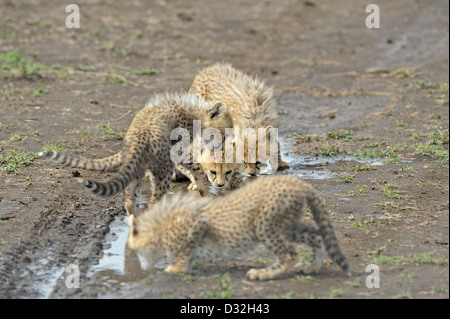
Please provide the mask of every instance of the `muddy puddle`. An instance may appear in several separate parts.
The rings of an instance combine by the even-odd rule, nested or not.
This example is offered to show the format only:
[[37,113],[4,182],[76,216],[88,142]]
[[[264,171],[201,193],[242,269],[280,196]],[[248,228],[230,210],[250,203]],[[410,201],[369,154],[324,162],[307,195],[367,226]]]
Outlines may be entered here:
[[147,277],[156,269],[151,269],[145,265],[145,263],[140,260],[139,257],[126,247],[128,231],[127,217],[122,216],[116,218],[110,225],[110,231],[106,238],[106,242],[105,247],[107,247],[103,252],[102,257],[97,265],[93,266],[88,277],[92,280],[112,284],[116,284],[124,282],[133,282]]
[[51,261],[53,258],[52,253],[49,253],[48,258],[39,260],[37,263],[31,264],[28,270],[33,276],[34,280],[30,284],[31,288],[35,291],[40,298],[46,299],[50,298],[55,286],[57,283],[57,281],[63,279],[64,272],[60,266],[52,265]]

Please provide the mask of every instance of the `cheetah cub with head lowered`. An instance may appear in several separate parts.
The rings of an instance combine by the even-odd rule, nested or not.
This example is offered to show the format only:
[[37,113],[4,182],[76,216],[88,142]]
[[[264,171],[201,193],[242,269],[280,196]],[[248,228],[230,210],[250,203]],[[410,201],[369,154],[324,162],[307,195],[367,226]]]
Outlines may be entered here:
[[[251,77],[243,72],[232,67],[231,64],[223,63],[217,63],[200,71],[195,78],[189,92],[202,97],[210,101],[223,101],[227,106],[231,117],[233,121],[233,127],[243,130],[248,129],[253,129],[257,132],[258,129],[263,129],[278,128],[279,123],[275,100],[273,96],[273,89],[265,85],[262,81],[255,77]],[[281,159],[280,147],[278,142],[278,152],[276,158],[276,162],[268,156],[267,152],[269,143],[267,143],[266,152],[258,152],[258,144],[254,145],[249,140],[248,136],[244,135],[242,140],[244,147],[244,164],[245,170],[249,175],[254,175],[258,174],[260,169],[259,165],[264,164],[269,158],[272,168],[283,169],[289,167],[288,163]],[[250,152],[254,152],[257,160],[253,159]]]
[[[241,166],[234,161],[230,163],[226,163],[226,157],[225,150],[217,151],[213,152],[213,151],[204,150],[201,155],[201,166],[209,181],[212,186],[221,189],[228,189],[234,186],[238,183],[242,182],[241,173]],[[188,188],[189,190],[193,190],[197,189],[195,178],[192,174],[183,167],[177,166],[175,168],[192,181]],[[219,160],[215,161],[215,157],[219,157]]]
[[[79,157],[56,151],[42,152],[38,155],[49,157],[58,163],[65,166],[95,170],[119,170],[109,181],[101,182],[81,178],[77,180],[94,193],[101,196],[110,196],[125,190],[125,206],[129,215],[134,213],[139,205],[137,201],[142,179],[147,169],[151,177],[152,195],[151,203],[160,199],[163,194],[169,190],[171,178],[175,165],[171,158],[171,149],[176,142],[171,139],[171,133],[176,128],[184,128],[190,133],[191,143],[193,135],[193,120],[201,120],[201,128],[212,127],[222,130],[232,125],[226,106],[223,102],[208,102],[191,94],[160,94],[150,99],[144,108],[136,114],[125,136],[123,149],[118,153],[112,156],[100,159],[91,159]],[[183,166],[192,173],[197,183],[200,194],[209,193],[206,177],[199,164],[192,160],[185,163],[176,164]]]
[[[264,244],[268,251],[276,255],[277,261],[266,268],[250,269],[247,273],[248,278],[254,280],[266,280],[276,278],[288,273],[296,272],[313,273],[320,270],[325,248],[332,260],[341,267],[347,276],[351,276],[349,266],[339,247],[329,216],[318,193],[308,184],[295,177],[275,176],[268,176],[257,180],[222,197],[194,200],[184,195],[166,196],[154,206],[144,210],[138,215],[129,217],[130,231],[128,239],[128,246],[137,252],[149,264],[153,264],[166,255],[172,262],[164,271],[172,273],[190,272],[193,259],[209,259],[244,256],[259,243]],[[301,243],[306,243],[312,250],[308,264],[298,262],[297,247]],[[318,228],[304,224],[300,220],[305,203],[309,205]]]

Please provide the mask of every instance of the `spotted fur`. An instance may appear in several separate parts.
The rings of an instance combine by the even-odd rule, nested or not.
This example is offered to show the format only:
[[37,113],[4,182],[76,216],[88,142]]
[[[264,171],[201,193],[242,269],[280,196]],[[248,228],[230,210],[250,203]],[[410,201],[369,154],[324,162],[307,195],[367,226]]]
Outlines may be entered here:
[[[60,164],[72,167],[101,170],[109,170],[118,169],[111,179],[105,182],[98,182],[93,180],[78,178],[78,181],[95,194],[102,196],[110,196],[125,190],[125,204],[128,214],[133,214],[138,206],[137,199],[139,195],[142,179],[147,169],[153,185],[151,202],[157,201],[170,187],[170,181],[174,165],[170,157],[171,149],[175,142],[170,140],[170,135],[173,129],[180,127],[188,130],[192,140],[193,132],[193,120],[200,120],[202,129],[208,127],[213,127],[223,130],[232,125],[226,106],[223,102],[208,102],[191,94],[160,94],[150,99],[144,108],[137,113],[130,126],[124,139],[124,146],[119,153],[103,159],[93,160],[53,151],[40,153],[39,156],[48,156]],[[191,171],[197,183],[200,194],[208,194],[207,180],[199,163],[191,162],[178,164]]]
[[75,168],[81,168],[90,170],[103,171],[115,171],[122,165],[123,161],[123,156],[120,152],[108,157],[100,159],[92,159],[84,157],[51,150],[52,151],[45,151],[38,153],[38,156],[43,157],[48,157],[57,163],[61,165],[70,167]]
[[[252,128],[256,130],[259,128],[278,128],[279,123],[275,100],[273,96],[273,89],[260,80],[256,77],[252,77],[226,63],[217,63],[200,71],[195,78],[189,92],[190,92],[210,101],[223,101],[227,106],[235,128]],[[259,165],[263,164],[268,161],[268,157],[255,151],[257,158],[253,161],[249,156],[246,144],[244,151],[244,166],[246,172],[251,175],[257,175],[260,169]],[[289,164],[281,159],[280,148],[278,143],[278,150],[277,163],[270,159],[272,167],[276,167],[280,170],[289,167]],[[244,138],[244,144],[248,140]]]
[[[267,250],[276,255],[277,261],[265,268],[251,269],[247,272],[247,278],[254,280],[268,280],[293,272],[314,273],[319,271],[325,249],[335,263],[340,266],[347,276],[351,276],[349,265],[341,251],[328,214],[318,193],[312,186],[295,177],[277,176],[267,176],[256,180],[222,197],[195,200],[183,195],[166,196],[154,206],[143,210],[137,215],[129,218],[130,230],[128,244],[130,248],[137,251],[149,264],[153,264],[166,255],[171,263],[165,270],[173,273],[190,272],[193,259],[230,258],[244,256],[260,243],[264,244]],[[298,261],[297,248],[300,243],[304,243],[311,247],[312,253],[307,264]],[[306,204],[310,206],[315,221],[319,227],[302,223],[300,219]]]
[[[201,166],[209,181],[212,186],[223,189],[228,189],[242,181],[241,174],[241,166],[234,161],[230,163],[227,162],[225,151],[208,152],[206,150],[202,152],[201,161]],[[195,190],[197,187],[194,176],[187,170],[183,167],[176,166],[176,169],[191,180],[191,183],[188,188],[190,190]],[[214,156],[219,156],[222,160],[214,160]]]

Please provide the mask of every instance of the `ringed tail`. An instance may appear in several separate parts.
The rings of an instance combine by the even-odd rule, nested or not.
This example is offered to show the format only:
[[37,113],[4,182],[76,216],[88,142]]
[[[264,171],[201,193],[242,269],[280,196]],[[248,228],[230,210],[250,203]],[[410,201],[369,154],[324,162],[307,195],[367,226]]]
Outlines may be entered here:
[[111,196],[125,190],[132,180],[139,178],[145,172],[142,163],[146,161],[148,157],[148,144],[143,147],[135,147],[130,150],[126,160],[123,163],[120,169],[109,181],[103,182],[94,181],[89,179],[77,178],[77,181],[82,184],[93,193],[100,196]]
[[308,205],[309,205],[315,221],[319,227],[319,232],[323,239],[325,246],[326,250],[333,261],[340,266],[340,267],[344,272],[346,276],[351,277],[352,275],[349,265],[345,257],[341,251],[333,228],[330,221],[329,215],[323,203],[319,194],[312,187],[309,189],[310,193],[307,197]]
[[68,153],[51,150],[52,151],[45,151],[38,153],[38,157],[48,157],[57,163],[61,165],[70,167],[75,168],[79,168],[91,170],[102,171],[114,171],[118,169],[121,165],[123,161],[121,152],[120,152],[108,157],[99,159],[91,159],[84,157],[72,155],[68,154]]

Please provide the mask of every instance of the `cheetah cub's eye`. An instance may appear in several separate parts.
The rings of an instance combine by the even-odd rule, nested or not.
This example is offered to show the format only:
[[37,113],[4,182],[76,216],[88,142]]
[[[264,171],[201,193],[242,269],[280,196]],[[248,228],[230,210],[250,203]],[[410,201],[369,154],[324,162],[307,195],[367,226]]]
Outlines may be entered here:
[[228,175],[232,173],[233,171],[232,170],[228,170],[227,172],[226,170],[226,175]]
[[212,170],[210,170],[210,173],[214,175],[216,175],[216,171]]

